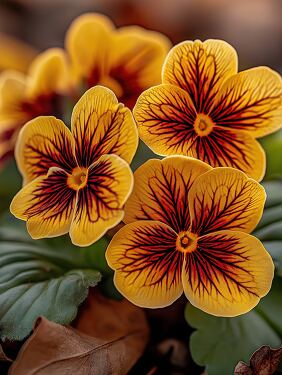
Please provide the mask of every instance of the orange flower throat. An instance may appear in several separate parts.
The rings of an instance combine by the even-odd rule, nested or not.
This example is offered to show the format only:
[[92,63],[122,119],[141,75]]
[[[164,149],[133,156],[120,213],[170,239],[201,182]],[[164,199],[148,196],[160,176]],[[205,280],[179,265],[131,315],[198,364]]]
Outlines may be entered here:
[[195,234],[191,232],[186,232],[184,231],[179,233],[176,242],[176,246],[177,250],[182,252],[185,253],[190,253],[196,250],[197,246],[197,242],[198,236]]
[[87,183],[88,175],[88,169],[83,167],[78,167],[74,168],[71,175],[69,175],[68,180],[68,186],[73,189],[76,190],[78,190],[85,187]]
[[199,113],[196,118],[195,122],[194,123],[194,129],[196,133],[200,136],[206,136],[210,134],[213,129],[214,125],[214,124],[211,118],[207,115],[200,113]]

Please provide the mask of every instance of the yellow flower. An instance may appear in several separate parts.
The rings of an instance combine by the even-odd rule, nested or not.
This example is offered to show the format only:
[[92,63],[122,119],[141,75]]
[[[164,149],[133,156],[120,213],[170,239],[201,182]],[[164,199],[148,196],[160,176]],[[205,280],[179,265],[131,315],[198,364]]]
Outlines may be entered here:
[[73,71],[79,83],[83,83],[82,86],[91,87],[98,84],[108,87],[113,90],[121,102],[125,103],[129,108],[133,107],[137,98],[143,90],[153,85],[160,83],[161,79],[161,68],[165,57],[171,45],[168,39],[160,33],[149,31],[137,26],[129,26],[116,29],[113,23],[105,16],[93,13],[82,15],[75,20],[70,27],[67,33],[66,40],[66,48],[69,54],[72,65]]
[[133,179],[132,173],[128,164],[132,159],[136,151],[138,140],[137,130],[130,110],[118,102],[114,94],[108,89],[100,86],[96,86],[85,93],[73,109],[71,124],[71,132],[62,121],[51,116],[39,117],[26,124],[20,132],[15,153],[18,167],[24,178],[24,187],[14,198],[11,204],[11,211],[17,218],[27,221],[27,228],[30,234],[34,239],[57,236],[70,232],[70,236],[73,243],[80,246],[87,246],[100,238],[107,230],[120,222],[124,216],[123,206],[132,189]]
[[162,72],[162,84],[147,90],[138,98],[134,111],[141,139],[156,153],[162,155],[183,155],[195,157],[215,167],[222,166],[234,167],[243,171],[249,176],[259,181],[263,178],[265,171],[265,153],[256,138],[264,136],[281,128],[282,120],[282,79],[277,73],[266,67],[257,67],[237,73],[237,53],[228,43],[218,40],[208,40],[203,43],[199,41],[186,41],[172,48],[165,61]]
[[23,72],[26,72],[31,62],[35,57],[37,53],[35,49],[21,41],[15,38],[0,32],[0,72],[7,69],[11,69]]
[[183,291],[192,304],[208,313],[219,316],[234,316],[245,313],[252,309],[270,289],[274,271],[274,266],[271,258],[259,240],[249,234],[256,226],[261,217],[265,200],[265,192],[263,187],[240,171],[232,168],[213,168],[198,160],[183,156],[172,156],[161,160],[149,160],[135,172],[135,183],[133,191],[125,207],[125,225],[112,239],[106,253],[108,263],[115,271],[114,281],[117,288],[126,298],[135,304],[144,307],[157,308],[167,306],[180,297]]
[[22,126],[28,121],[40,115],[53,115],[60,116],[62,109],[62,99],[70,85],[68,77],[68,71],[65,54],[63,50],[57,48],[46,51],[37,56],[31,65],[27,75],[14,71],[4,71],[0,77],[0,167],[7,158],[13,155],[15,143],[19,132]]

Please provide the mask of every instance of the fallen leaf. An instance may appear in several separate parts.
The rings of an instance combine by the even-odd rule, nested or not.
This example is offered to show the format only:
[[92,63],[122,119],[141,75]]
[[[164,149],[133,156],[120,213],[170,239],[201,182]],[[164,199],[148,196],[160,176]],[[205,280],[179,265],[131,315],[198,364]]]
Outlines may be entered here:
[[32,335],[23,346],[16,360],[12,366],[9,375],[67,375],[71,374],[84,375],[125,375],[142,354],[148,339],[148,327],[143,310],[131,304],[125,300],[121,302],[109,300],[94,292],[89,295],[86,306],[82,310],[76,322],[76,328],[61,326],[42,317],[39,319]]
[[6,355],[0,343],[0,361],[11,362],[12,360],[6,356]]
[[274,374],[282,360],[282,347],[278,349],[273,349],[268,346],[263,346],[255,352],[252,356],[250,360],[250,365],[248,365],[244,362],[240,361],[235,368],[234,375],[270,375]]

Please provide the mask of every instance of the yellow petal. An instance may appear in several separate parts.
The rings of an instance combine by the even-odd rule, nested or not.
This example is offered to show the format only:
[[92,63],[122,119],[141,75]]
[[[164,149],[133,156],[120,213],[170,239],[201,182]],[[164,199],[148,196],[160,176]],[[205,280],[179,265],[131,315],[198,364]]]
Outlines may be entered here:
[[3,33],[0,33],[0,43],[1,47],[0,64],[0,71],[10,69],[16,70],[22,72],[26,72],[31,62],[35,57],[37,52],[34,48],[20,40],[7,35]]
[[154,221],[138,221],[125,226],[115,235],[110,243],[106,252],[106,258],[109,266],[115,270],[114,282],[117,288],[128,300],[137,305],[143,307],[157,308],[169,305],[181,296],[183,289],[181,281],[181,274],[183,257],[182,253],[178,252],[175,247],[177,234],[168,226],[162,223]]
[[198,41],[186,41],[179,44],[172,48],[165,62],[163,69],[163,83],[169,83],[180,87],[186,91],[191,97],[197,111],[205,113],[211,104],[217,94],[219,89],[225,80],[237,72],[237,55],[235,50],[227,43],[221,40],[207,40],[204,42]]
[[124,215],[123,206],[128,197],[131,192],[133,183],[133,176],[130,168],[127,163],[116,155],[103,155],[95,163],[91,165],[89,169],[87,183],[84,188],[78,190],[78,198],[74,216],[70,231],[70,236],[74,244],[80,246],[88,246],[104,235],[106,231],[119,223],[122,219]]
[[271,287],[272,280],[274,275],[274,266],[271,258],[260,241],[254,237],[245,233],[225,230],[206,235],[198,239],[198,248],[193,252],[186,255],[182,276],[184,291],[187,297],[192,304],[198,308],[212,315],[230,317],[246,313],[256,306],[261,298],[267,294]]
[[194,128],[194,124],[196,117],[196,111],[189,95],[182,89],[172,85],[161,85],[151,88],[142,93],[137,102],[134,108],[134,116],[137,122],[140,138],[156,153],[160,155],[189,155],[190,151],[193,146],[195,135]]
[[173,228],[177,233],[183,230],[188,230],[190,223],[190,216],[188,206],[188,193],[197,177],[211,169],[208,165],[195,159],[178,156],[173,157],[168,157],[162,160],[151,159],[138,168],[134,174],[134,188],[132,193],[125,206],[125,215],[124,222],[129,223],[138,220],[156,220],[167,224]]
[[266,196],[264,188],[258,183],[252,179],[250,179],[241,171],[231,168],[216,168],[198,177],[191,189],[188,196],[192,227],[191,231],[201,235],[220,230],[236,230],[249,233],[256,227],[262,215]]
[[64,171],[58,168],[52,168],[47,175],[39,177],[22,188],[14,198],[10,207],[11,213],[19,219],[27,221],[27,228],[32,238],[37,239],[47,237],[55,237],[67,233],[69,230],[75,205],[76,197],[76,191],[69,188],[67,184],[68,174]]
[[85,14],[75,19],[68,30],[66,37],[66,48],[70,56],[75,74],[80,77],[89,78],[92,74],[97,76],[96,85],[99,81],[100,76],[104,74],[104,70],[107,70],[108,62],[109,46],[111,38],[110,32],[114,27],[114,26],[108,17],[99,14],[89,13],[90,14]]
[[22,110],[21,103],[25,96],[27,80],[25,75],[21,73],[14,71],[4,71],[0,76],[0,117],[8,117],[10,121],[12,118],[16,121],[21,120],[25,121],[26,117]]
[[247,132],[254,137],[261,137],[277,130],[282,127],[282,80],[280,75],[267,67],[258,67],[241,72],[230,78],[225,82],[215,103],[210,113],[216,123],[220,126],[228,127],[228,128]]
[[149,31],[137,26],[122,27],[112,34],[112,39],[109,56],[109,76],[116,81],[119,86],[117,93],[113,87],[113,89],[120,101],[124,103],[132,109],[139,95],[146,89],[157,84],[161,83],[161,71],[164,60],[171,45],[170,41],[163,35],[157,32]]
[[18,167],[24,178],[24,184],[41,175],[46,175],[50,167],[59,167],[71,173],[72,169],[77,165],[74,156],[74,141],[71,133],[62,121],[50,116],[42,116],[34,119],[27,123],[22,129],[18,138],[15,154]]
[[51,48],[38,55],[36,59],[33,62],[30,68],[29,73],[30,78],[27,93],[27,98],[35,98],[37,97],[55,93],[57,94],[65,92],[70,86],[68,66],[67,65],[66,56],[63,50],[59,48]]
[[125,160],[130,163],[136,151],[138,143],[138,136],[136,126],[134,122],[133,117],[129,109],[118,103],[117,98],[111,90],[101,86],[97,86],[88,90],[79,101],[74,108],[72,116],[72,130],[76,143],[76,153],[79,165],[88,167],[103,154],[116,154]]
[[258,142],[248,134],[245,133],[218,127],[215,127],[210,135],[206,137],[191,137],[190,143],[192,146],[187,154],[203,161],[214,167],[230,167],[242,170],[245,173],[250,177],[258,181],[262,180],[265,173],[266,162],[264,150]]
[[234,129],[220,126],[209,116],[204,114],[197,114],[189,96],[185,91],[180,88],[175,86],[162,84],[149,89],[142,94],[139,98],[134,109],[134,115],[138,125],[140,137],[154,152],[160,155],[184,155],[196,158],[205,162],[214,167],[223,167],[225,166],[240,169],[249,176],[257,180],[262,180],[265,170],[265,154],[259,143],[248,134]]

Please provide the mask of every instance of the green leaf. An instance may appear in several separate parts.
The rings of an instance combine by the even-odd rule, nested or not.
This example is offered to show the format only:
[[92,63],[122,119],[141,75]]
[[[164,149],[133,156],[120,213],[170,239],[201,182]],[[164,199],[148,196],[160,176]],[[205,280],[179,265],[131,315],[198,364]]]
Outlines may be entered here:
[[155,154],[143,141],[139,140],[139,143],[137,151],[131,164],[131,167],[133,171],[134,171],[145,162],[150,159],[161,159],[162,157],[158,155]]
[[104,238],[89,247],[81,249],[71,245],[67,236],[56,239],[35,241],[30,239],[21,225],[5,227],[1,226],[0,233],[0,330],[1,338],[15,339],[19,340],[24,338],[31,332],[35,320],[41,315],[57,323],[66,324],[70,323],[76,316],[78,307],[86,297],[90,286],[95,286],[101,279],[101,271],[107,273],[109,268],[101,260],[108,242]]
[[267,163],[265,178],[267,180],[275,178],[282,178],[282,165],[281,161],[282,147],[282,132],[281,130],[277,132],[260,139],[260,142],[264,149],[266,153],[266,157]]
[[11,200],[14,195],[20,190],[22,183],[22,179],[17,169],[16,164],[14,160],[8,162],[2,170],[0,170],[0,212],[2,212],[8,208]]
[[261,240],[267,250],[271,255],[274,261],[276,267],[276,271],[279,276],[282,276],[282,181],[278,180],[264,183],[265,190],[266,188],[267,198],[265,208],[262,219],[253,234],[255,236]]
[[213,316],[205,313],[190,304],[186,306],[185,316],[189,325],[196,329],[192,334],[190,338],[190,348],[193,359],[198,364],[206,367],[206,370],[209,375],[220,375],[233,374],[234,368],[240,360],[247,362],[253,352],[262,345],[268,345],[275,348],[281,346],[282,324],[281,320],[282,312],[281,296],[282,294],[282,280],[279,277],[274,283],[271,291],[260,303],[255,309],[248,313],[234,318],[222,318]]

